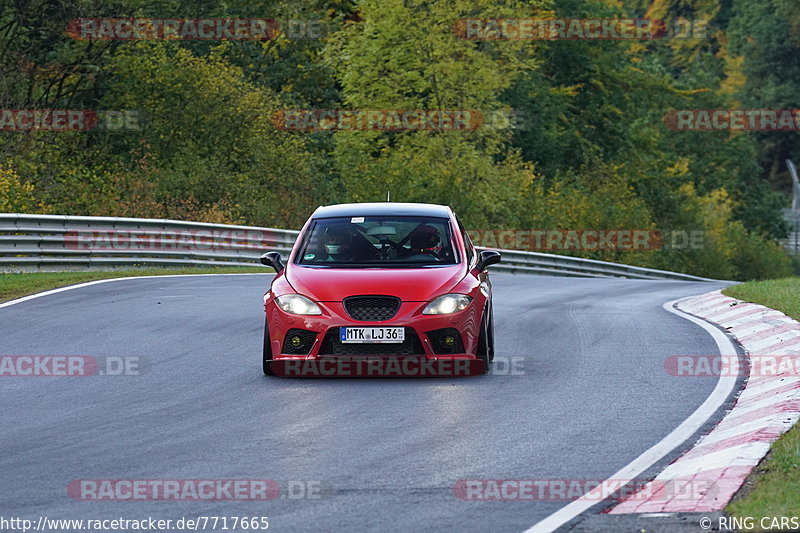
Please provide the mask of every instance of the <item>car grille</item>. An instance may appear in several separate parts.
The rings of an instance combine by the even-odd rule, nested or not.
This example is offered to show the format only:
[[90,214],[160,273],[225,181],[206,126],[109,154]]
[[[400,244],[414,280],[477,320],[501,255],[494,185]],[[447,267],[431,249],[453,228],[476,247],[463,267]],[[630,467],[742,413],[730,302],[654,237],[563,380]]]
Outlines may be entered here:
[[413,328],[405,327],[405,340],[401,343],[371,344],[345,344],[340,341],[339,327],[329,329],[323,340],[320,348],[319,355],[324,356],[395,356],[414,355],[421,356],[425,354],[421,341]]
[[353,296],[344,299],[343,303],[345,309],[351,318],[360,321],[383,321],[391,319],[397,313],[401,302],[399,298],[388,296]]

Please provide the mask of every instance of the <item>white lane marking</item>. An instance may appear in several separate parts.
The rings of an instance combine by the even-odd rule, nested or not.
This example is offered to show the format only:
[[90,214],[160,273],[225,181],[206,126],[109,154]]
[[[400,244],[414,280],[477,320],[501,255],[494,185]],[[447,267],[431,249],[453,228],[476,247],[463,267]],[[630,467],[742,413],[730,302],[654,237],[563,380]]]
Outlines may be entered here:
[[[726,376],[720,378],[708,398],[685,420],[669,434],[630,463],[609,477],[608,482],[612,480],[632,480],[657,462],[696,433],[724,403],[732,392],[736,382],[736,376]],[[598,503],[592,491],[582,497],[568,504],[527,529],[524,533],[548,533],[554,531]],[[721,355],[736,356],[737,352],[734,344],[724,333],[709,323],[672,307],[677,302],[687,298],[681,298],[666,303],[662,306],[666,310],[700,326],[712,336]],[[599,485],[605,486],[605,482]]]
[[4,308],[31,300],[67,291],[104,283],[127,280],[142,279],[150,279],[188,277],[217,276],[231,276],[264,275],[259,273],[231,273],[227,274],[190,274],[168,275],[146,276],[138,276],[114,278],[91,281],[45,291],[16,299],[4,303],[0,303],[0,308]]

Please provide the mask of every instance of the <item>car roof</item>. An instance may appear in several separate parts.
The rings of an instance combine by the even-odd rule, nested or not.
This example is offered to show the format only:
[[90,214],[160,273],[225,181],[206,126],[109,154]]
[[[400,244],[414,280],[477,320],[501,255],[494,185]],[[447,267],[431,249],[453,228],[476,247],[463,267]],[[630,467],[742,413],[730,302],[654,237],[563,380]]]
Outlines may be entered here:
[[356,203],[340,204],[317,207],[311,218],[347,217],[358,216],[426,216],[444,218],[450,218],[452,211],[448,206],[434,204],[416,203],[382,202],[373,203]]

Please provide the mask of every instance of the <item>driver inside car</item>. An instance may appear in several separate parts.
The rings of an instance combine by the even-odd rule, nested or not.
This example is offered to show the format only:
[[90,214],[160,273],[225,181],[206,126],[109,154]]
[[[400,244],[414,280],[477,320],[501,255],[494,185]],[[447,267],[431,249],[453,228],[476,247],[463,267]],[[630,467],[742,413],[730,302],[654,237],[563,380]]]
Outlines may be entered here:
[[410,241],[411,250],[407,259],[412,260],[440,260],[443,249],[442,241],[436,228],[428,225],[424,225],[415,229],[411,236]]
[[353,234],[345,228],[338,226],[332,226],[325,229],[323,238],[324,248],[324,253],[327,254],[329,260],[336,261],[349,261],[353,259]]
[[324,230],[323,243],[324,247],[320,255],[325,256],[327,261],[336,262],[354,263],[366,261],[374,261],[377,257],[377,250],[360,234],[354,229],[348,226],[338,225],[331,225]]

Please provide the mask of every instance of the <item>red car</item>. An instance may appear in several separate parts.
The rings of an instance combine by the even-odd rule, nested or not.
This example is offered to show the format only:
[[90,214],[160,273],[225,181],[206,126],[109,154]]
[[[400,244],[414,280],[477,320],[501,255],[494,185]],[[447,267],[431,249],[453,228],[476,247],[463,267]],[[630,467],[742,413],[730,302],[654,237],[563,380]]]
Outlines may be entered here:
[[[276,275],[264,299],[266,318],[264,334],[263,369],[265,374],[295,375],[287,368],[311,368],[320,375],[345,375],[349,372],[358,373],[356,363],[365,360],[393,363],[401,376],[409,368],[424,368],[432,363],[466,363],[487,373],[493,356],[493,331],[491,285],[486,267],[501,261],[498,251],[476,251],[461,223],[449,207],[440,205],[388,202],[332,205],[318,208],[306,222],[285,265],[278,251],[266,253],[260,258],[263,264],[274,268]],[[414,361],[417,366],[404,366]]]

